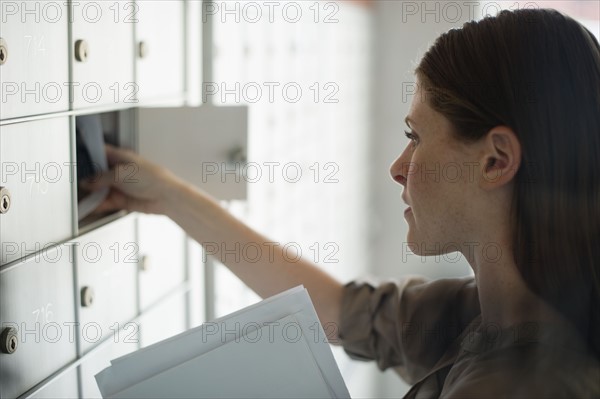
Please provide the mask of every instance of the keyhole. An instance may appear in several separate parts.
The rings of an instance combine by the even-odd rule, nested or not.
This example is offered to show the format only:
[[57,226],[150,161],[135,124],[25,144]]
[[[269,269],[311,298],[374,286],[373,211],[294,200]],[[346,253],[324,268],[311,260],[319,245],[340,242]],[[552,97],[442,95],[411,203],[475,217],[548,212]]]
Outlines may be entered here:
[[9,203],[7,197],[3,197],[2,200],[2,208],[3,210],[7,210],[9,205]]
[[11,351],[14,351],[16,349],[17,343],[16,339],[15,337],[11,337],[10,344]]
[[0,62],[3,62],[5,59],[5,54],[4,49],[1,49],[0,47]]

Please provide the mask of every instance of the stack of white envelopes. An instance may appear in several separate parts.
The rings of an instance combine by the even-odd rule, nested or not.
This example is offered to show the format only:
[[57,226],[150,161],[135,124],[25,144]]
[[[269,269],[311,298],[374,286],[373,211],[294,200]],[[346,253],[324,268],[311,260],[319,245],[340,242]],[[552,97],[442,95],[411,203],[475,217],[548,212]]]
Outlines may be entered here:
[[229,315],[205,324],[112,361],[110,366],[95,376],[103,398],[213,398],[217,397],[242,398],[350,398],[306,288],[299,286]]

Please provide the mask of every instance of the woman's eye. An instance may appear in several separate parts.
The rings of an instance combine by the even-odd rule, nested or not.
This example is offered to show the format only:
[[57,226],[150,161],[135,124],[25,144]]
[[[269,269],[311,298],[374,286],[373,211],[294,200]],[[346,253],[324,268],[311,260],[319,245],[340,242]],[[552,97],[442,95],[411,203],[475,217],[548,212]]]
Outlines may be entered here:
[[408,139],[411,140],[412,145],[415,146],[418,142],[418,137],[411,131],[405,131],[405,134]]

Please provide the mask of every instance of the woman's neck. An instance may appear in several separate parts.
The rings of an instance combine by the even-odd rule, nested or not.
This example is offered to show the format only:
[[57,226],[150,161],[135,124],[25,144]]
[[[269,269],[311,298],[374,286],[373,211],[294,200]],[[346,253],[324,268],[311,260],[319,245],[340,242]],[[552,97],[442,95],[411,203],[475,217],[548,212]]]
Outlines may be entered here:
[[482,323],[491,323],[501,328],[506,328],[524,322],[536,321],[545,322],[564,322],[565,320],[553,307],[549,305],[530,290],[522,278],[515,263],[510,245],[496,241],[500,251],[498,256],[490,257],[485,248],[475,251],[469,262],[474,271],[478,289],[482,319]]

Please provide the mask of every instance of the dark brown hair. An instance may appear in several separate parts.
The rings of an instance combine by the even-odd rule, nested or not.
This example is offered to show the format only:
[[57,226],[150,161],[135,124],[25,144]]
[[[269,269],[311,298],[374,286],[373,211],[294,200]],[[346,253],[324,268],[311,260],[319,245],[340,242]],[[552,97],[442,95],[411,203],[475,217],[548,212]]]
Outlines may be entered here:
[[515,178],[513,205],[513,246],[515,262],[525,282],[533,292],[564,314],[578,329],[596,356],[600,355],[600,47],[595,37],[583,26],[571,18],[551,9],[525,9],[516,11],[503,11],[496,16],[466,23],[461,29],[454,29],[440,36],[424,56],[416,71],[426,93],[429,105],[450,120],[458,139],[467,141],[481,139],[493,126],[504,125],[513,129],[522,147],[522,161]]

